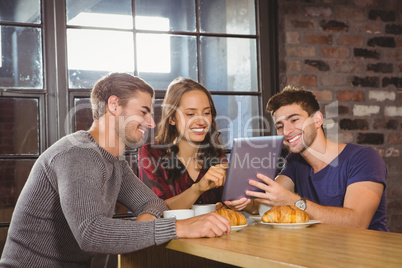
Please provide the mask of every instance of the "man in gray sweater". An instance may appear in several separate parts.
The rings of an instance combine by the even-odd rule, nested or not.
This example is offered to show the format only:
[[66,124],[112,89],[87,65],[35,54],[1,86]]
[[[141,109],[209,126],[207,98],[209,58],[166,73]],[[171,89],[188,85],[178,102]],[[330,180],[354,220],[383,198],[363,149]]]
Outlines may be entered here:
[[[131,252],[154,245],[161,244],[175,238],[215,237],[230,232],[230,224],[225,218],[213,213],[182,220],[160,218],[167,205],[137,178],[122,156],[127,144],[133,145],[141,142],[147,129],[155,127],[152,115],[152,103],[154,91],[146,82],[137,77],[122,73],[112,73],[100,79],[95,85],[91,93],[91,100],[94,122],[89,131],[79,131],[64,137],[50,147],[38,158],[20,195],[13,214],[4,250],[0,262],[0,267],[89,267],[94,254],[115,254]],[[136,217],[136,221],[113,219],[116,201],[130,209]]]

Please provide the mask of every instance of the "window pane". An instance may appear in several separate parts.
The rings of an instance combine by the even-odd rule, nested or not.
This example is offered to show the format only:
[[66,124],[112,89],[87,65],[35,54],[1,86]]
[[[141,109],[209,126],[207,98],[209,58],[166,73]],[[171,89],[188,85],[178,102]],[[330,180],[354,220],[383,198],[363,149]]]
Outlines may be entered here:
[[108,27],[124,29],[132,29],[133,27],[131,0],[102,0],[94,1],[72,0],[66,0],[67,20],[67,24],[70,25],[89,26],[98,27]]
[[74,121],[74,125],[73,132],[80,130],[88,130],[91,126],[93,121],[91,108],[90,99],[91,98],[75,98],[74,101],[74,108],[72,111],[74,114],[67,118],[72,118]]
[[202,0],[200,3],[200,18],[201,32],[214,33],[239,34],[248,34],[252,35],[256,34],[256,28],[254,0]]
[[[195,0],[136,0],[135,2],[136,28],[144,30],[183,31],[195,32],[196,28],[195,17]],[[168,26],[166,29],[164,24],[159,23],[159,19],[166,19],[168,22]],[[147,24],[145,19],[139,21],[139,17],[149,18],[149,22]]]
[[41,34],[41,29],[37,28],[1,26],[0,31],[1,36],[0,41],[0,48],[2,56],[0,60],[0,87],[5,88],[43,89],[42,49]]
[[205,85],[210,91],[258,91],[258,85],[256,47],[256,41],[253,39],[214,37],[201,37],[201,60],[200,65],[201,83]]
[[218,95],[213,95],[214,104],[217,110],[217,116],[216,120],[218,129],[221,133],[220,140],[226,147],[231,147],[232,145],[233,138],[240,137],[247,137],[260,136],[261,134],[260,118],[258,96],[240,96]]
[[110,72],[129,72],[133,73],[134,67],[134,55],[133,34],[128,32],[73,29],[68,29],[67,33],[69,84],[69,88],[92,88],[93,84],[102,76]]
[[38,115],[39,107],[37,99],[0,97],[0,123],[1,121],[0,130],[0,154],[13,155],[23,155],[21,154],[35,155],[39,155],[39,119]]
[[196,44],[196,38],[192,36],[179,36],[164,34],[137,34],[137,40],[138,44],[137,51],[139,76],[144,79],[153,86],[155,90],[166,90],[171,81],[176,77],[181,76],[197,80],[197,62],[196,55],[197,51]]
[[0,222],[10,222],[12,213],[18,197],[28,177],[35,160],[28,160],[0,160]]
[[19,1],[15,0],[4,0],[0,2],[0,21],[9,22],[29,23],[40,24],[41,22],[41,17],[40,0]]

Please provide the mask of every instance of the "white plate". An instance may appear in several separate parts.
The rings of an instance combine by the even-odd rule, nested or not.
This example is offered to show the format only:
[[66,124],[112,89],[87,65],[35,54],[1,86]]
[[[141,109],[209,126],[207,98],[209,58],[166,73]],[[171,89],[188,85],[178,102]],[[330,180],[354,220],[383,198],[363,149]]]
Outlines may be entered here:
[[261,222],[261,216],[256,216],[258,215],[252,216],[253,215],[249,216],[249,218],[256,222]]
[[314,224],[320,223],[320,221],[316,220],[311,220],[305,223],[266,223],[262,221],[259,223],[263,224],[268,225],[274,228],[292,229],[305,228],[310,226]]
[[237,232],[238,231],[239,231],[247,226],[247,224],[243,225],[233,226],[231,226],[231,231]]

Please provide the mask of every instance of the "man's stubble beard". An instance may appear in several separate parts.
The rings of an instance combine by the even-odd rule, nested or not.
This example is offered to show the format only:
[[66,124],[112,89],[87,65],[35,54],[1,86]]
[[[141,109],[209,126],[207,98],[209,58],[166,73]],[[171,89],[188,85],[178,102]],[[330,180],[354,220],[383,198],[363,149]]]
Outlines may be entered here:
[[117,136],[123,141],[126,146],[133,147],[135,148],[141,146],[145,143],[144,139],[142,138],[137,139],[135,136],[137,129],[135,129],[132,131],[126,127],[130,125],[128,124],[123,124],[126,123],[126,114],[124,110],[121,115],[118,117],[118,121],[116,125],[115,126],[115,131]]
[[[298,147],[294,148],[297,150],[291,150],[289,146],[287,147],[294,153],[302,153],[311,146],[317,136],[317,131],[315,128],[314,124],[309,124],[307,127],[306,126],[302,132],[301,140],[302,138],[302,143],[298,145]],[[311,130],[309,129],[310,127],[311,129]]]

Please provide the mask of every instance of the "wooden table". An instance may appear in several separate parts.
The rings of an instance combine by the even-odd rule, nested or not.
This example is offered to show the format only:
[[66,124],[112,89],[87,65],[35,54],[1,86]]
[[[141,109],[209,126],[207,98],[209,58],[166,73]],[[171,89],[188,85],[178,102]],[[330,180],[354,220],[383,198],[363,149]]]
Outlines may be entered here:
[[[172,263],[173,260],[183,258],[181,264],[185,263],[189,265],[196,263],[200,264],[200,260],[212,262],[208,267],[225,267],[221,265],[227,264],[244,267],[349,267],[402,267],[402,234],[396,233],[389,233],[319,224],[304,229],[278,229],[260,224],[252,224],[238,232],[234,232],[228,236],[217,238],[187,239],[176,239],[169,242],[166,246],[153,247],[145,250],[153,253],[149,254],[148,262],[145,258],[142,265],[138,263],[140,255],[125,254],[120,256],[119,267],[151,267],[149,260],[160,259],[164,264]],[[167,258],[168,254],[183,254],[174,256]],[[207,267],[204,263],[204,265],[196,267]]]

